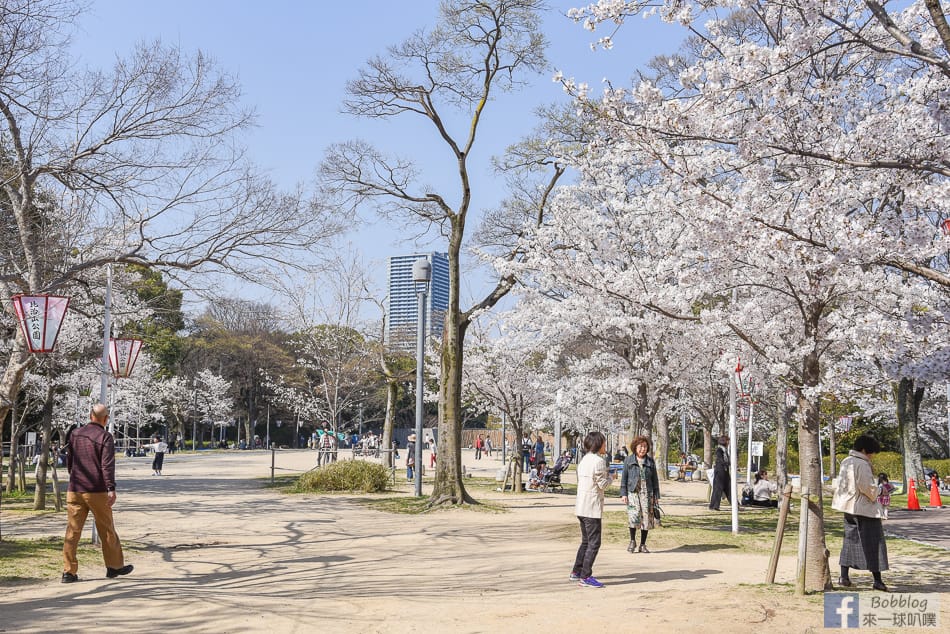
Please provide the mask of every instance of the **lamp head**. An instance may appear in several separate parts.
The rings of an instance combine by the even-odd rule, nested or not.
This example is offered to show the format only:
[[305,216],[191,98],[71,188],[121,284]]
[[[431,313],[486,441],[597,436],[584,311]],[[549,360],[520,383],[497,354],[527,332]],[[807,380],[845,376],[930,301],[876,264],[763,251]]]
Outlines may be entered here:
[[431,264],[427,259],[421,258],[414,262],[412,273],[414,283],[423,283],[428,284],[431,278]]

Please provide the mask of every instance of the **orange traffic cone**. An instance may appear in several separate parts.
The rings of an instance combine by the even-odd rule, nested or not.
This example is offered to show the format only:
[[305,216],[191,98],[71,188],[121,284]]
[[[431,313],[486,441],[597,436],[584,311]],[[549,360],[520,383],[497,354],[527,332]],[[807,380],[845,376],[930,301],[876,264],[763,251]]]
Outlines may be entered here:
[[929,506],[935,508],[942,508],[942,503],[939,491],[939,484],[936,477],[932,475],[930,483],[930,501]]
[[922,510],[918,502],[916,483],[912,477],[909,481],[907,504],[907,510],[918,511]]

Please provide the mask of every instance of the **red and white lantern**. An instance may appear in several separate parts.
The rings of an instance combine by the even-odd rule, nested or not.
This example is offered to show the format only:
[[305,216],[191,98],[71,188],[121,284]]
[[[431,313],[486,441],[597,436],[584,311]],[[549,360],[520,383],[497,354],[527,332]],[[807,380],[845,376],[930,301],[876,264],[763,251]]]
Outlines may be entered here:
[[119,339],[111,338],[109,346],[109,360],[111,369],[114,376],[118,378],[125,378],[129,377],[142,347],[143,341],[139,339]]
[[48,353],[53,351],[69,303],[69,298],[60,296],[44,295],[16,295],[12,298],[19,323],[25,338],[30,353]]

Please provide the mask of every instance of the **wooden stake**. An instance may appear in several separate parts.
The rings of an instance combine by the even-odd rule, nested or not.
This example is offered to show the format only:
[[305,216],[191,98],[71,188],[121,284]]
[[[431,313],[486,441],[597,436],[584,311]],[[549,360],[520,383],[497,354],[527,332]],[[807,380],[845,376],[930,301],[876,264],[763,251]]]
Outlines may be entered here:
[[787,518],[789,511],[792,489],[792,484],[786,484],[783,491],[779,506],[779,515],[775,540],[767,572],[766,579],[766,584],[773,584],[776,576],[777,567],[782,545]]

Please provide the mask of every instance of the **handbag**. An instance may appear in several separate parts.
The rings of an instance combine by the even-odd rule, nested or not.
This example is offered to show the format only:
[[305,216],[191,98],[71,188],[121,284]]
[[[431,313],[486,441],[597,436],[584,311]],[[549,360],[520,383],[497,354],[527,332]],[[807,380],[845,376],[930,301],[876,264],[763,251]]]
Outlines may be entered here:
[[653,510],[653,515],[656,521],[659,522],[663,514],[662,509],[658,501],[654,501]]

